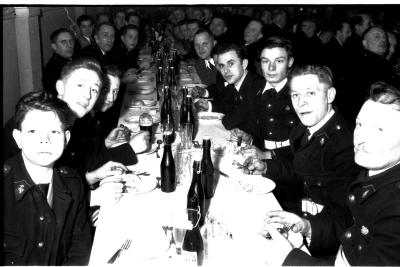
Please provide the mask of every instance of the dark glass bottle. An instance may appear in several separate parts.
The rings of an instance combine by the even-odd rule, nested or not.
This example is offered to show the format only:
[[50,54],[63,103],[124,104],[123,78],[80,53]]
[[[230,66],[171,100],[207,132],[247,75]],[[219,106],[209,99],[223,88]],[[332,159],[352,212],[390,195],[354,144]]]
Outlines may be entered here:
[[200,159],[195,159],[193,163],[193,170],[192,181],[190,187],[188,191],[187,200],[187,208],[190,209],[200,209],[200,216],[199,225],[200,227],[204,225],[205,215],[205,197],[204,190],[202,185],[201,176],[201,163]]
[[186,101],[186,97],[188,93],[188,91],[187,87],[183,87],[182,90],[182,100],[180,110],[180,124],[184,123],[185,121],[184,116],[185,118],[187,106],[185,105]]
[[163,69],[160,62],[160,66],[158,68],[156,77],[157,97],[158,102],[160,99],[160,95],[162,91],[164,84]]
[[193,102],[192,97],[191,95],[187,94],[184,98],[183,102],[184,106],[183,111],[181,109],[180,120],[180,125],[183,126],[183,124],[188,123],[189,123],[193,124],[193,130],[192,135],[193,139],[195,137],[194,133],[195,129],[194,125],[195,125],[195,119],[193,114],[192,105]]
[[202,168],[202,181],[204,188],[205,195],[206,199],[210,199],[214,196],[215,188],[214,173],[214,169],[211,157],[210,146],[211,148],[211,141],[209,136],[204,136],[203,139],[203,147]]
[[161,121],[161,127],[168,124],[171,126],[171,133],[167,135],[164,136],[166,136],[164,141],[170,144],[174,143],[175,137],[174,120],[172,111],[171,96],[168,86],[164,86],[164,96],[163,103],[161,107],[160,117]]
[[161,190],[168,193],[170,192],[174,192],[176,188],[176,178],[175,165],[171,149],[171,144],[167,142],[165,142],[163,155],[160,167],[161,179]]
[[[204,207],[204,193],[201,184],[201,164],[199,160],[195,160],[193,164],[193,174],[192,183],[189,189],[187,199],[188,216],[188,220],[194,225],[193,229],[187,230],[184,239],[182,248],[183,250],[182,254],[186,259],[187,262],[195,263],[199,266],[201,266],[203,262],[204,254],[204,246],[202,237],[200,232],[200,228],[204,223],[204,217],[203,213]],[[199,214],[192,210],[197,210],[200,209],[200,220],[199,218]]]

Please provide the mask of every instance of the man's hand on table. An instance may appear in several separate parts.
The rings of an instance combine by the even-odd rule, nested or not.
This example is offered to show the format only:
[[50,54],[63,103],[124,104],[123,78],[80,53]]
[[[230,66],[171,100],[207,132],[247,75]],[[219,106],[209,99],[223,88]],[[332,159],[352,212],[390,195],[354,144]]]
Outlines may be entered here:
[[130,68],[123,74],[122,81],[124,83],[128,83],[136,81],[138,79],[137,70],[136,68]]
[[197,86],[196,86],[192,88],[191,94],[193,98],[206,97],[208,96],[208,92],[207,89]]
[[105,145],[108,149],[114,146],[125,143],[129,140],[130,131],[129,133],[127,133],[127,129],[124,127],[118,126],[120,127],[117,127],[112,130],[111,131],[105,140]]
[[146,151],[150,149],[150,137],[149,132],[145,131],[141,131],[130,139],[129,143],[134,151],[138,154]]
[[246,145],[246,146],[240,149],[240,151],[243,155],[245,159],[249,158],[250,157],[261,159],[272,159],[271,151],[262,151],[255,146],[253,145]]
[[115,175],[107,178],[101,181],[100,186],[96,189],[91,191],[90,206],[102,206],[111,205],[117,203],[123,195],[122,194],[123,190],[122,175]]
[[197,112],[206,111],[208,111],[209,107],[209,104],[207,100],[203,99],[198,99],[194,104],[195,108]]
[[259,159],[251,157],[249,157],[244,161],[242,170],[245,174],[260,175],[265,174],[267,170],[267,163]]
[[277,223],[283,225],[289,226],[292,231],[296,233],[300,232],[303,236],[310,237],[311,237],[311,226],[309,220],[302,218],[297,215],[296,214],[284,211],[272,211],[267,213],[268,218],[266,221],[267,224],[275,224]]
[[86,173],[85,178],[89,185],[95,184],[97,182],[101,181],[106,178],[117,175],[121,175],[123,172],[128,170],[127,167],[122,164],[117,162],[109,161],[103,165],[99,168],[91,172]]
[[251,135],[242,130],[238,128],[235,128],[230,131],[230,140],[234,142],[238,142],[240,139],[240,143],[242,143],[246,145],[250,145],[252,143],[253,139]]

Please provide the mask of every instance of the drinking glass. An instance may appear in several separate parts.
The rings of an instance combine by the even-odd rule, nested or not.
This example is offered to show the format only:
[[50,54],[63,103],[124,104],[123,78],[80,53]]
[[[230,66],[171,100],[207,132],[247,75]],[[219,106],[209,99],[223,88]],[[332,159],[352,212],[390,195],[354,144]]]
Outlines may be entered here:
[[[200,219],[201,214],[200,213],[200,208],[196,209],[187,208],[186,210],[185,208],[185,214],[180,213],[174,226],[173,227],[173,239],[175,243],[176,249],[177,254],[180,255],[182,252],[182,247],[185,235],[187,230],[190,230],[198,226]],[[183,217],[179,217],[183,215],[186,215]]]
[[192,147],[193,131],[193,124],[191,123],[185,123],[181,125],[181,145],[182,149],[189,149]]

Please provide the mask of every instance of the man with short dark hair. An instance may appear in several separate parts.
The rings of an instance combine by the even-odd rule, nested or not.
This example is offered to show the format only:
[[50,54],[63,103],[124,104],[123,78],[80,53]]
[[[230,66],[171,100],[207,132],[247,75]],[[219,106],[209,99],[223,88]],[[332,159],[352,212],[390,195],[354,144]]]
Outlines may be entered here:
[[96,43],[81,50],[80,55],[85,56],[92,57],[100,61],[102,65],[114,63],[115,59],[111,56],[110,52],[114,46],[115,36],[115,29],[113,25],[109,22],[105,22],[100,24],[96,26],[94,36]]
[[56,83],[60,76],[62,69],[67,63],[71,61],[74,53],[74,46],[75,42],[74,35],[68,29],[64,28],[60,28],[53,32],[50,37],[51,45],[54,52],[52,56],[46,65],[43,71],[42,81],[43,89],[47,92],[52,95],[57,96]]
[[210,91],[210,97],[214,98],[210,102],[201,99],[196,102],[196,107],[201,110],[211,110],[216,112],[220,112],[225,114],[222,122],[226,129],[230,130],[236,128],[240,128],[245,129],[247,122],[250,107],[257,93],[260,89],[265,87],[265,80],[256,74],[247,70],[248,62],[246,52],[244,47],[232,44],[217,45],[215,53],[217,56],[217,61],[218,69],[224,79],[217,80],[215,89]]
[[80,49],[82,49],[95,43],[95,42],[92,35],[93,34],[94,26],[94,22],[92,17],[84,14],[84,15],[79,16],[77,20],[77,24],[79,28],[79,34],[77,37],[78,42],[79,40]]

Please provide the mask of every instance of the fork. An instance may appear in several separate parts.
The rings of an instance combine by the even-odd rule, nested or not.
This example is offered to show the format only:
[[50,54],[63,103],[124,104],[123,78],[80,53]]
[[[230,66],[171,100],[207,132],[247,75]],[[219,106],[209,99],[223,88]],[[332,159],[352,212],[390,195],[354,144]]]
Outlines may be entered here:
[[120,256],[123,250],[127,250],[129,248],[132,241],[131,239],[126,239],[126,240],[122,245],[120,249],[118,249],[108,261],[107,263],[112,264],[114,263],[116,259]]

